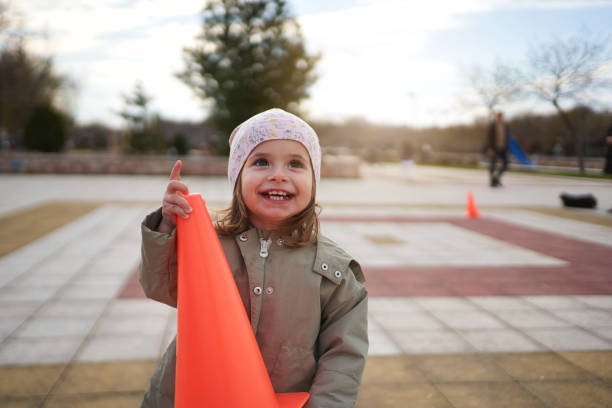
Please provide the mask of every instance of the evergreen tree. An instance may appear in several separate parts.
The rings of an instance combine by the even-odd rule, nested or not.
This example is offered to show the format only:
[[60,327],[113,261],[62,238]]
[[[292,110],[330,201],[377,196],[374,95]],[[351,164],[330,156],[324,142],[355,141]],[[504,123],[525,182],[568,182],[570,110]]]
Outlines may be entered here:
[[184,49],[185,70],[177,75],[202,99],[212,101],[211,118],[220,135],[218,152],[226,154],[229,150],[227,140],[234,127],[254,114],[273,107],[277,107],[296,112],[298,102],[308,96],[307,89],[316,79],[313,69],[319,57],[306,54],[299,24],[289,14],[285,0],[213,0],[207,2],[203,15],[203,30],[198,46]]
[[189,143],[187,137],[184,133],[180,132],[175,134],[173,139],[172,142],[172,147],[176,152],[176,154],[183,156],[188,154],[189,150]]
[[35,55],[27,51],[26,44],[30,34],[14,20],[7,4],[0,2],[0,135],[7,134],[12,148],[20,147],[19,135],[25,131],[26,125],[34,113],[36,107],[58,108],[57,99],[62,90],[66,90],[70,84],[67,77],[59,75],[54,72],[52,58]]
[[124,105],[123,110],[118,114],[128,122],[128,153],[143,153],[152,151],[158,153],[163,153],[166,149],[166,140],[161,127],[161,120],[158,115],[152,114],[149,109],[149,105],[153,98],[145,93],[142,83],[136,82],[131,95],[123,95]]
[[67,137],[67,128],[68,120],[57,110],[49,105],[40,105],[34,108],[26,124],[24,132],[24,145],[27,149],[45,152],[58,152],[64,149]]

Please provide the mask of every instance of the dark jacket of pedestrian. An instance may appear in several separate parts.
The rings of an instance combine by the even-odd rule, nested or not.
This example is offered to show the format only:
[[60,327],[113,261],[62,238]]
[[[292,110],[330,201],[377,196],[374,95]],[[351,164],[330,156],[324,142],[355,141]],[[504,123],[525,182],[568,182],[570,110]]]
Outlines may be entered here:
[[507,153],[509,145],[508,143],[510,131],[508,123],[504,123],[502,130],[503,134],[498,136],[497,122],[493,121],[489,126],[487,136],[486,144],[485,149],[485,153],[489,148],[499,153]]

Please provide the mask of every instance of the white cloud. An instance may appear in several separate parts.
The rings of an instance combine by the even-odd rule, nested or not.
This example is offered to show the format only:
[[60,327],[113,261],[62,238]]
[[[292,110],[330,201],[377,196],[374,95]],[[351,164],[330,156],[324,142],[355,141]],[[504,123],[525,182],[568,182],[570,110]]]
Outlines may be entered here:
[[[469,120],[469,114],[456,108],[456,95],[462,91],[464,84],[455,66],[443,61],[422,57],[432,35],[441,31],[460,27],[464,15],[501,9],[586,7],[610,5],[612,1],[528,0],[430,0],[423,2],[388,0],[355,0],[354,6],[326,13],[314,13],[298,18],[308,47],[312,51],[322,51],[323,57],[317,68],[320,78],[311,91],[312,98],[303,104],[313,117],[336,119],[360,115],[372,121],[419,125],[438,124]],[[166,117],[201,119],[204,115],[201,102],[173,75],[183,67],[181,52],[183,47],[193,44],[201,28],[200,13],[206,3],[202,0],[101,0],[93,2],[82,2],[71,0],[21,0],[14,5],[26,15],[26,26],[31,30],[48,33],[48,38],[30,42],[31,49],[44,55],[54,55],[58,71],[74,77],[80,85],[76,115],[81,122],[98,118],[117,125],[121,122],[111,111],[121,109],[121,94],[130,92],[136,80],[142,80],[146,91],[154,97],[153,107]]]
[[413,124],[424,125],[439,121],[446,123],[457,119],[456,115],[447,115],[456,103],[448,95],[449,88],[455,88],[456,68],[442,61],[424,60],[419,57],[432,33],[457,27],[460,23],[455,16],[459,13],[483,9],[488,2],[471,1],[458,3],[453,1],[418,3],[399,1],[362,1],[359,5],[351,9],[307,16],[299,19],[310,50],[322,52],[323,58],[318,69],[320,80],[312,89],[313,98],[302,105],[314,118],[336,120],[343,117],[362,116],[373,121],[397,124]]
[[131,2],[103,1],[82,3],[69,0],[62,0],[51,2],[39,0],[22,0],[18,7],[26,12],[28,29],[47,34],[45,38],[37,38],[29,42],[29,48],[36,53],[55,56],[57,71],[76,79],[80,89],[77,104],[77,119],[83,121],[98,119],[120,126],[120,119],[112,112],[121,109],[121,94],[129,93],[137,80],[142,80],[146,91],[154,97],[152,105],[164,115],[182,119],[201,119],[204,115],[200,103],[182,83],[173,76],[182,68],[182,48],[193,43],[200,29],[200,12],[204,6],[202,0],[182,0],[176,3],[158,0],[147,1],[139,0]]
[[415,2],[391,0],[357,0],[356,7],[319,14],[310,14],[299,19],[310,51],[322,53],[323,57],[318,68],[320,78],[312,90],[312,98],[302,104],[308,113],[318,119],[338,120],[344,117],[361,116],[373,121],[422,126],[429,125],[443,125],[455,122],[469,122],[478,111],[469,111],[459,104],[458,96],[467,90],[458,65],[439,60],[425,59],[421,56],[433,34],[460,27],[464,15],[504,9],[584,7],[612,4],[607,1],[463,0],[429,0],[425,2]]

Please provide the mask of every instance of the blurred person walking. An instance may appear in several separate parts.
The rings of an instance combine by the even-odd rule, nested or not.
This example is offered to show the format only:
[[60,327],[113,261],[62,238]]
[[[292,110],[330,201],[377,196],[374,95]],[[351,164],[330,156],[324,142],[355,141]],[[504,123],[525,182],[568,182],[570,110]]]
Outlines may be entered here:
[[485,149],[486,154],[490,161],[489,171],[490,175],[490,187],[496,187],[501,186],[501,177],[503,173],[507,168],[508,163],[508,159],[507,155],[508,151],[509,127],[504,121],[502,112],[498,112],[495,116],[495,120],[489,125]]

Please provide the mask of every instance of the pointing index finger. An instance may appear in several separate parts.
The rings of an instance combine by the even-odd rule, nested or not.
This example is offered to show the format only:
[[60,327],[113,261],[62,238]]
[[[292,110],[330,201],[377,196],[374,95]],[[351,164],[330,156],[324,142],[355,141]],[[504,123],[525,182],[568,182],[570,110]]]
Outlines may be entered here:
[[170,180],[180,180],[180,172],[182,165],[182,164],[181,160],[177,160],[173,166],[170,176]]

